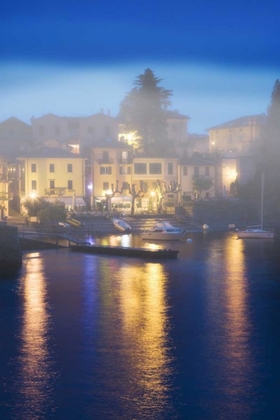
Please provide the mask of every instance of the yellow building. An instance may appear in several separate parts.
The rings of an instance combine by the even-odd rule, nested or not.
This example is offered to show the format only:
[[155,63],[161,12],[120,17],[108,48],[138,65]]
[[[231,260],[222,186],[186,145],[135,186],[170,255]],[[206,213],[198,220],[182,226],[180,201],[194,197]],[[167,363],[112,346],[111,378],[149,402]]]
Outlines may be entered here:
[[233,152],[237,156],[253,155],[260,146],[266,121],[266,117],[263,113],[259,115],[255,115],[238,118],[216,126],[214,126],[208,129],[209,135],[209,143],[210,152]]
[[146,212],[156,212],[160,204],[163,210],[174,213],[175,207],[178,203],[178,192],[177,165],[178,159],[175,157],[169,158],[144,157],[135,157],[133,160],[132,182],[135,186],[137,192],[141,191],[141,197],[138,197],[135,212]]
[[85,159],[79,156],[62,149],[44,147],[38,150],[34,150],[28,154],[19,158],[22,167],[21,172],[24,178],[23,189],[21,192],[21,199],[22,203],[26,199],[40,197],[50,202],[54,202],[58,201],[64,203],[67,209],[80,210],[85,209],[86,204],[84,200],[85,192]]
[[[184,157],[180,159],[178,167],[178,182],[180,185],[180,198],[184,203],[184,200],[190,200],[198,198],[205,199],[216,198],[216,164],[213,160],[204,158],[200,156],[193,155],[192,157]],[[212,180],[212,184],[211,188],[202,191],[200,195],[194,190],[193,185],[193,177],[205,178]]]
[[98,203],[102,202],[112,208],[116,207],[118,210],[130,208],[131,197],[127,186],[132,184],[132,150],[130,146],[122,142],[106,140],[108,141],[96,142],[92,149],[91,156],[92,199],[92,206],[94,206]]

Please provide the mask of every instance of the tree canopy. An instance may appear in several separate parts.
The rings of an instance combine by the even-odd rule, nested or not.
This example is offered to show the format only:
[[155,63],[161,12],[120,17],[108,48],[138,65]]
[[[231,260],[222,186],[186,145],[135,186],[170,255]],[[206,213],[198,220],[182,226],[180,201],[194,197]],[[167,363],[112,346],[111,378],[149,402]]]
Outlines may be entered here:
[[136,132],[136,139],[139,147],[146,154],[156,155],[163,154],[166,150],[167,146],[166,119],[166,113],[167,107],[171,104],[170,99],[172,95],[172,91],[159,86],[162,79],[156,77],[151,69],[147,68],[144,73],[137,76],[134,82],[135,87],[129,92],[121,102],[119,116],[126,125],[126,129]]

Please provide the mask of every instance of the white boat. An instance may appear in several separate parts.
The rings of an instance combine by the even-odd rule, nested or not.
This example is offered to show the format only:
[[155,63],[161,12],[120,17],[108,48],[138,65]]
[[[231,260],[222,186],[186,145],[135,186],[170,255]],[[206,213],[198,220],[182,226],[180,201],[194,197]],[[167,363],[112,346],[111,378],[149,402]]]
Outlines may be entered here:
[[165,241],[180,240],[183,238],[184,232],[182,229],[172,226],[169,222],[163,221],[159,221],[150,229],[142,233],[141,236],[143,240],[158,240]]
[[237,231],[237,236],[238,238],[259,239],[273,239],[274,237],[274,232],[270,230],[267,230],[263,229],[263,209],[264,189],[264,173],[262,173],[261,188],[261,225],[258,227],[251,227],[245,230],[241,231]]
[[114,217],[111,218],[111,219],[116,229],[120,230],[118,231],[127,232],[132,230],[132,229],[130,225],[122,219],[118,219]]

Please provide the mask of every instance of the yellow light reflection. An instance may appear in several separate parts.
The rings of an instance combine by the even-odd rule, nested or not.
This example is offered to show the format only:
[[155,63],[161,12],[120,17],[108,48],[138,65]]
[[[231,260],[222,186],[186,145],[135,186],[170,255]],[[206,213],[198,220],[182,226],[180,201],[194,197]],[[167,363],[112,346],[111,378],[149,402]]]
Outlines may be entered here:
[[22,340],[21,373],[23,386],[21,390],[26,400],[25,407],[30,407],[33,413],[39,413],[44,406],[47,398],[47,393],[46,391],[50,374],[49,367],[49,355],[47,339],[47,334],[49,326],[49,318],[46,308],[46,286],[43,274],[42,260],[36,252],[26,259],[26,269],[27,273],[23,281],[24,308],[22,333],[21,334]]
[[136,268],[132,266],[127,267],[123,267],[121,276],[123,280],[120,286],[120,304],[122,315],[124,342],[129,343],[129,353],[127,356],[129,371],[133,372],[133,376],[137,378],[137,382],[142,389],[142,395],[146,396],[139,401],[142,409],[146,409],[156,400],[160,399],[163,401],[166,396],[167,391],[167,387],[164,379],[167,374],[168,357],[166,353],[167,345],[166,341],[167,313],[167,306],[165,293],[166,281],[165,273],[161,264],[150,263],[145,265],[143,269]]

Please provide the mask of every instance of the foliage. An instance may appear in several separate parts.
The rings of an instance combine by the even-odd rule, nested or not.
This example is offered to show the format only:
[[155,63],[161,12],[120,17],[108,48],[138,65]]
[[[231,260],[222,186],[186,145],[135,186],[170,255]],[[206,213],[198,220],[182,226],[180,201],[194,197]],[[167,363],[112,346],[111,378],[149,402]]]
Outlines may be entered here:
[[64,222],[66,219],[66,213],[63,207],[59,206],[53,206],[52,205],[40,210],[37,214],[37,216],[41,223],[46,223],[50,222],[52,223],[60,221]]
[[198,198],[200,198],[202,192],[205,191],[209,190],[213,185],[213,180],[210,178],[209,178],[202,176],[198,176],[194,175],[192,179],[192,181],[193,191],[197,193]]
[[138,148],[142,149],[145,154],[164,154],[167,148],[166,117],[166,109],[171,104],[170,97],[172,94],[171,90],[167,90],[159,86],[162,79],[156,77],[151,69],[147,68],[144,72],[144,74],[138,75],[134,83],[135,87],[127,94],[121,103],[119,116],[125,123],[127,130],[136,131],[136,136],[138,143]]
[[28,212],[28,216],[36,216],[39,211],[48,207],[50,204],[42,198],[38,197],[39,198],[28,198],[24,201],[23,205],[27,211]]

